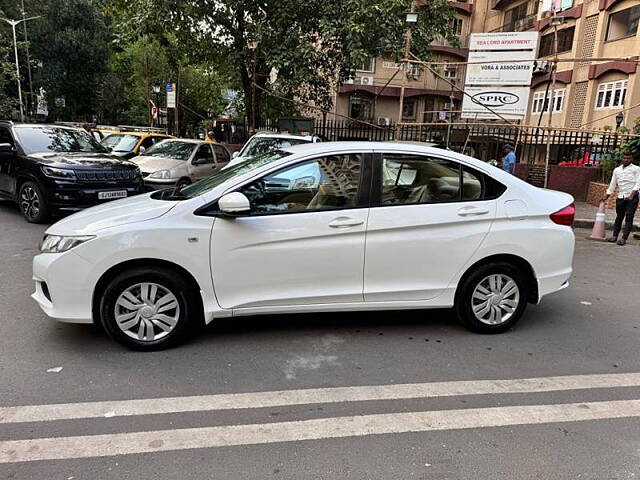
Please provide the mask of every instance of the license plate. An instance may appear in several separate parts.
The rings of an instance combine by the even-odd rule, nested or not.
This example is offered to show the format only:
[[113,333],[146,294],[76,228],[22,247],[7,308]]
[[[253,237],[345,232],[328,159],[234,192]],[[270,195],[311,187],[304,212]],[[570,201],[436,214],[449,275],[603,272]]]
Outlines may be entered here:
[[98,199],[102,200],[107,199],[112,199],[123,198],[127,197],[127,192],[126,190],[122,190],[120,191],[116,191],[98,192]]

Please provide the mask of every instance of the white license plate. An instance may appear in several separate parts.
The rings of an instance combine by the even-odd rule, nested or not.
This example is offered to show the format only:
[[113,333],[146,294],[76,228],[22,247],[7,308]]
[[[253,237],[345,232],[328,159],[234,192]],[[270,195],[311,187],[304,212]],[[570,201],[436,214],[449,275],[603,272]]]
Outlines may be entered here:
[[127,197],[127,191],[125,190],[119,190],[121,191],[116,191],[98,192],[98,199],[102,200],[105,199],[112,199],[123,198]]

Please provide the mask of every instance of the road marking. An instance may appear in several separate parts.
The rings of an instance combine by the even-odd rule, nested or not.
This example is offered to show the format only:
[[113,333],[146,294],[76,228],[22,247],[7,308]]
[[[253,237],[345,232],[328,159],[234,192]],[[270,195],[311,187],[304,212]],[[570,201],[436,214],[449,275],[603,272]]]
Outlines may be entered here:
[[114,417],[238,409],[249,409],[295,405],[423,398],[454,396],[562,391],[640,386],[640,372],[619,374],[581,375],[503,380],[480,380],[370,386],[309,389],[162,398],[115,401],[0,407],[0,424],[9,423],[64,420],[86,418]]
[[636,417],[640,417],[640,400],[505,407],[367,415],[260,424],[222,426],[127,433],[5,441],[0,442],[0,463],[26,462],[44,460],[71,459],[178,450],[275,443],[387,434],[539,424]]

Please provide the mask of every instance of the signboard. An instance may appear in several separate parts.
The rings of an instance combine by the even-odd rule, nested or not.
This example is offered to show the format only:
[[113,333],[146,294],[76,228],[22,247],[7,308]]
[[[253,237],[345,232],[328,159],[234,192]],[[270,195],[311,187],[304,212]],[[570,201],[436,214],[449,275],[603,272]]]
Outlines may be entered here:
[[537,47],[538,32],[498,32],[496,33],[475,33],[470,35],[469,50],[535,50]]
[[[532,76],[535,56],[535,50],[523,51],[525,52],[511,51],[504,52],[496,51],[491,51],[485,52],[473,51],[469,52],[468,60],[470,63],[467,67],[466,84],[473,85],[530,85]],[[530,62],[500,63],[494,63],[507,61],[528,60],[533,60]],[[476,62],[487,62],[480,64],[472,64]]]
[[167,108],[176,108],[176,85],[173,83],[168,83],[167,86]]
[[48,116],[48,107],[45,90],[41,86],[37,95],[37,105],[36,114],[40,116]]
[[514,119],[525,117],[528,105],[529,87],[497,87],[489,86],[487,87],[465,87],[465,93],[469,94],[464,96],[462,107],[462,118],[500,118],[484,107],[488,107],[505,118]]

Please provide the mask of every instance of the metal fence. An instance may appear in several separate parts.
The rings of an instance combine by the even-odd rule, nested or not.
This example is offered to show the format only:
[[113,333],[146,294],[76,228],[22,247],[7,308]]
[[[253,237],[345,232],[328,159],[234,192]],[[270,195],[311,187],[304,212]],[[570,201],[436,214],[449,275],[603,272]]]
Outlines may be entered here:
[[[392,141],[396,140],[434,143],[485,161],[501,158],[503,145],[510,144],[515,147],[517,157],[519,162],[530,164],[545,162],[547,138],[550,138],[551,148],[550,163],[573,162],[580,165],[597,163],[600,156],[622,145],[634,135],[621,134],[611,131],[596,131],[528,126],[518,126],[469,123],[440,123],[418,124],[405,123],[385,125],[380,126],[345,120],[320,120],[315,123],[314,132],[326,141]],[[273,126],[266,124],[263,128],[273,130]]]

